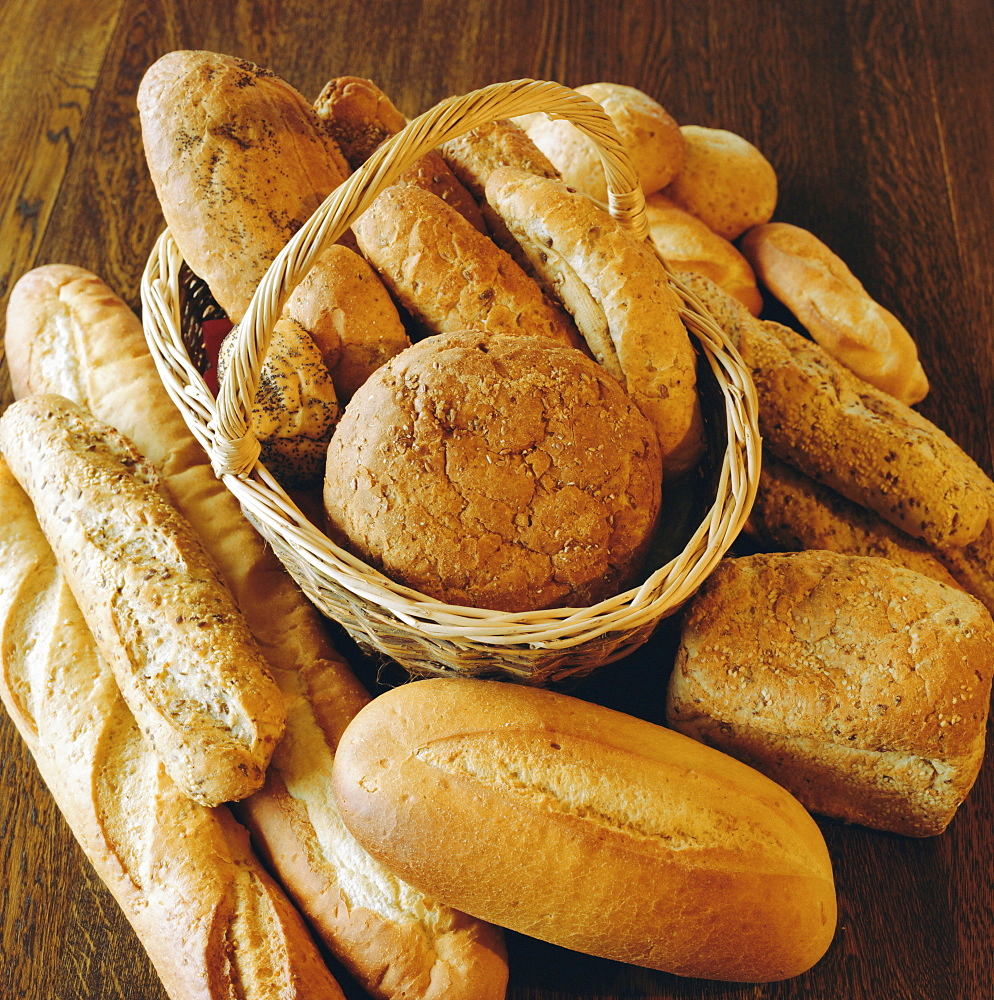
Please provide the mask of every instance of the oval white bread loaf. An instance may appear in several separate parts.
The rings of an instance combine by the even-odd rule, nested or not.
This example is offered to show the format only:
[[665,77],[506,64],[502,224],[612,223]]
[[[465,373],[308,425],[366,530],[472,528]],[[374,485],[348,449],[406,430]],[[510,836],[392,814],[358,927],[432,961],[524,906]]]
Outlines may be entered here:
[[376,698],[349,724],[336,757],[333,788],[346,824],[365,847],[408,882],[463,909],[520,932],[576,950],[688,976],[739,981],[772,981],[802,973],[822,957],[834,935],[836,903],[830,860],[818,826],[793,797],[754,770],[662,727],[557,693],[487,681],[436,679],[410,683]]
[[501,1000],[508,977],[500,932],[424,898],[366,855],[346,830],[328,793],[333,757],[340,735],[368,696],[329,639],[318,614],[241,511],[235,498],[214,475],[211,465],[161,384],[138,318],[95,274],[69,265],[46,265],[25,274],[11,292],[6,335],[15,393],[58,391],[86,405],[100,418],[125,433],[158,468],[174,502],[199,533],[248,622],[271,667],[287,708],[287,728],[268,769],[266,786],[241,805],[256,842],[269,854],[275,873],[325,943],[374,997],[390,1000]]
[[102,660],[35,516],[30,501],[0,457],[0,629],[5,637],[0,650],[0,696],[84,853],[116,899],[145,948],[171,1000],[222,1000],[241,995],[263,1000],[342,1000],[342,995],[296,911],[250,851],[247,834],[225,807],[210,809],[192,802],[169,778],[129,712],[108,665]]

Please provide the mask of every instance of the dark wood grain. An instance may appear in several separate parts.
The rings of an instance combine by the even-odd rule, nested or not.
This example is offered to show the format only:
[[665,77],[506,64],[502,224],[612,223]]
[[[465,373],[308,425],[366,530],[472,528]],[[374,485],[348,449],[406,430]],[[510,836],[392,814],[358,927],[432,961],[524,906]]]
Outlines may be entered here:
[[[638,86],[661,101],[680,121],[732,129],[757,144],[776,166],[781,188],[777,217],[810,228],[846,259],[873,295],[902,317],[917,339],[934,389],[920,408],[994,474],[994,77],[987,68],[994,45],[994,6],[987,0],[778,0],[756,5],[725,0],[662,0],[644,3],[513,0],[397,4],[383,0],[268,0],[206,4],[199,0],[5,0],[0,9],[0,307],[17,277],[35,264],[60,260],[94,269],[136,307],[141,270],[162,221],[142,157],[134,99],[142,73],[157,56],[174,48],[199,47],[241,55],[267,65],[312,98],[330,76],[352,74],[374,78],[410,116],[449,95],[505,78],[552,78],[571,85],[605,79]],[[994,996],[994,766],[989,765],[947,834],[919,842],[821,820],[837,872],[840,928],[828,956],[808,974],[784,983],[751,986],[690,981],[573,954],[511,934],[511,1000],[616,1000],[623,997],[747,1000],[983,1000]],[[0,998],[72,1000],[85,997],[165,997],[139,944],[79,851],[6,717],[0,730]],[[673,641],[672,623],[646,649],[573,687],[585,697],[659,720]],[[0,408],[11,399],[5,367],[0,368]]]

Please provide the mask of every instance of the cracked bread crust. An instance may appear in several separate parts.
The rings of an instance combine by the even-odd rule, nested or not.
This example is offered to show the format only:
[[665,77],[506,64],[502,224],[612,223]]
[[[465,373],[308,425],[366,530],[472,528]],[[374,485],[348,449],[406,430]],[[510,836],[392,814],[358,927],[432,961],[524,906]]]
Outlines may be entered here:
[[659,511],[662,475],[658,447],[651,426],[612,377],[580,352],[526,337],[492,337],[468,333],[429,338],[397,356],[372,376],[352,400],[329,446],[324,496],[330,532],[337,541],[397,581],[444,602],[507,611],[590,605],[630,586],[649,544]]
[[982,761],[994,656],[994,624],[983,606],[969,595],[884,559],[811,550],[799,553],[762,555],[723,560],[689,607],[668,692],[667,724],[758,768],[792,792],[809,810],[898,833],[920,836],[941,833],[972,786]]
[[379,273],[400,304],[431,333],[449,333],[472,330],[490,333],[542,336],[560,344],[579,346],[582,342],[566,312],[546,298],[535,283],[510,256],[472,226],[455,209],[430,192],[419,188],[394,186],[383,192],[353,226],[361,252]]

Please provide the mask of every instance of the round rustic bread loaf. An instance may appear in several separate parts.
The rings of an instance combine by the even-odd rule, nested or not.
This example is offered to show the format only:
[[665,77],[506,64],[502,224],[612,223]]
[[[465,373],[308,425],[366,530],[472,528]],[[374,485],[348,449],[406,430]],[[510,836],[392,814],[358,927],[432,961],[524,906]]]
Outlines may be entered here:
[[402,352],[376,372],[351,400],[329,446],[324,493],[329,533],[342,545],[401,583],[447,603],[507,611],[590,605],[623,589],[633,581],[650,540],[659,510],[662,472],[654,430],[614,378],[581,352],[537,338],[458,333],[431,337]]

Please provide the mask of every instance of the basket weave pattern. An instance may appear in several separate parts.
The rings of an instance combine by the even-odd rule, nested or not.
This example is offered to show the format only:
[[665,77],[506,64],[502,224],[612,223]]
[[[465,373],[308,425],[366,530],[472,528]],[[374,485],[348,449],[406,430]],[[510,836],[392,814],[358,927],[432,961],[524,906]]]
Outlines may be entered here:
[[425,152],[483,123],[538,111],[569,120],[597,143],[606,169],[611,214],[639,238],[647,237],[643,195],[611,120],[596,103],[555,83],[519,81],[496,85],[444,102],[415,120],[377,150],[365,165],[335,190],[279,254],[263,278],[241,323],[230,369],[215,399],[204,381],[184,335],[184,262],[168,230],[159,236],[141,282],[144,330],[163,382],[230,491],[310,599],[325,614],[341,623],[361,646],[394,659],[411,672],[508,677],[541,684],[618,659],[645,641],[662,619],[674,612],[693,594],[731,545],[749,514],[758,481],[760,453],[756,398],[751,379],[733,346],[696,298],[666,269],[683,305],[681,315],[710,367],[724,406],[725,452],[718,469],[714,502],[682,551],[635,588],[587,608],[510,613],[447,605],[397,584],[336,545],[308,521],[261,463],[249,416],[273,326],[287,298],[324,249],[334,243],[387,185]]

